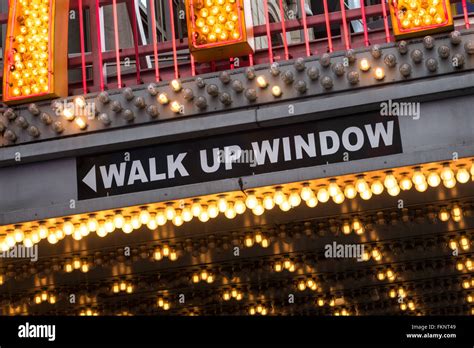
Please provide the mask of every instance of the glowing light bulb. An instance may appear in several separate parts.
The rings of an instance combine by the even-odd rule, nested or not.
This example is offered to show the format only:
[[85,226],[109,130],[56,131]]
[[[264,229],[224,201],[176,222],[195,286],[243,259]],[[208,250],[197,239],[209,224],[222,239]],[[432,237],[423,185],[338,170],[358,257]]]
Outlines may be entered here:
[[351,199],[355,198],[357,194],[357,191],[354,185],[350,184],[349,184],[345,186],[344,193],[346,197],[346,198]]
[[176,79],[175,79],[170,82],[170,84],[171,88],[176,92],[178,92],[182,90],[182,85],[180,80]]
[[381,181],[379,180],[375,180],[372,184],[371,186],[371,190],[373,194],[378,195],[382,194],[384,189],[384,187]]
[[441,179],[444,181],[448,181],[454,179],[454,174],[452,170],[449,166],[448,164],[445,164],[441,172]]
[[256,80],[259,87],[263,89],[267,87],[268,87],[268,83],[265,78],[264,76],[258,76]]
[[456,176],[457,181],[462,184],[464,184],[468,182],[470,178],[469,172],[464,168],[460,168],[457,173]]
[[301,203],[301,198],[298,192],[298,190],[294,189],[292,189],[289,198],[289,202],[292,207],[296,207],[300,205]]
[[165,105],[169,103],[169,99],[166,93],[160,93],[158,96],[158,101],[161,105]]
[[272,87],[272,95],[277,98],[281,97],[283,93],[282,92],[281,87],[276,85]]
[[258,201],[254,193],[254,191],[249,191],[249,193],[246,199],[245,203],[248,209],[253,209],[258,205]]
[[330,196],[328,192],[325,188],[321,188],[318,192],[317,194],[317,198],[319,202],[325,203],[329,200]]
[[360,70],[366,72],[370,70],[371,66],[369,60],[365,58],[363,58],[360,62],[359,67],[360,65]]
[[432,171],[428,176],[427,182],[430,187],[437,187],[439,186],[441,182],[441,178],[440,177],[436,172]]
[[376,80],[383,80],[385,77],[385,72],[383,68],[379,67],[378,66],[375,70],[374,76]]

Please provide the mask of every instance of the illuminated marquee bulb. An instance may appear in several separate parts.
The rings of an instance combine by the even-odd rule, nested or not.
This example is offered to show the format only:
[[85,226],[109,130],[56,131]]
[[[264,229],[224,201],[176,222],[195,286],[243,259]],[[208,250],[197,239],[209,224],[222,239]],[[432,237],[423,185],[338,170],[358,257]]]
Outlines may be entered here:
[[314,196],[314,192],[313,191],[309,186],[309,184],[305,183],[307,184],[304,184],[302,189],[301,190],[301,196],[302,200],[307,201]]
[[181,91],[182,87],[181,81],[177,79],[175,79],[170,82],[170,84],[172,89],[176,92],[177,92]]
[[365,72],[369,71],[371,67],[370,64],[369,60],[365,58],[363,58],[360,62],[360,70],[364,71]]
[[376,80],[383,80],[385,77],[385,72],[383,68],[379,67],[378,66],[375,70],[374,76]]
[[360,194],[364,192],[369,191],[369,186],[363,176],[359,176],[356,182],[355,186],[357,190]]
[[341,192],[340,192],[335,196],[333,197],[333,201],[337,204],[342,204],[344,202],[345,198],[344,194]]
[[444,207],[440,210],[439,215],[439,219],[443,222],[449,221],[450,215],[446,208]]
[[413,183],[417,186],[424,184],[426,182],[426,178],[425,177],[421,171],[420,168],[416,168],[412,178]]
[[182,113],[183,111],[183,105],[176,101],[173,101],[170,106],[171,111],[173,111],[175,113]]
[[328,187],[328,192],[331,197],[335,197],[340,191],[339,185],[338,185],[334,179],[332,179]]
[[253,209],[258,205],[258,201],[255,195],[255,192],[253,191],[249,191],[249,193],[246,199],[245,203],[247,207],[248,208],[252,210]]
[[217,206],[215,201],[210,201],[208,207],[207,211],[210,218],[212,219],[216,218],[219,214],[219,209]]
[[199,200],[194,200],[192,205],[191,209],[193,216],[197,217],[201,214],[202,208],[201,203],[200,205]]
[[373,194],[378,195],[382,194],[384,189],[384,187],[381,181],[379,180],[375,180],[372,184],[371,186],[371,190]]
[[389,173],[388,171],[384,181],[384,184],[387,189],[389,189],[396,186],[397,185],[397,181],[393,174],[394,173],[390,171]]
[[[246,207],[245,203],[241,197],[240,198],[238,197],[235,202],[234,206],[233,207],[233,211],[234,209],[236,213],[240,215],[244,213],[246,211]],[[227,210],[226,211],[227,213]]]
[[289,198],[289,202],[292,207],[296,207],[300,205],[301,203],[301,198],[299,194],[297,189],[292,189]]
[[274,208],[275,204],[274,200],[271,194],[269,193],[268,193],[264,195],[263,204],[263,205],[266,210],[271,210]]
[[228,207],[228,204],[226,199],[225,196],[219,196],[218,199],[217,203],[219,211],[222,213],[224,213]]
[[68,235],[72,235],[72,234],[74,231],[74,225],[69,221],[67,221],[63,224],[62,228],[65,234]]
[[469,181],[470,177],[469,173],[466,168],[460,168],[457,173],[456,176],[457,181],[463,184],[467,183]]
[[280,205],[287,200],[286,195],[285,195],[280,187],[278,187],[275,192],[273,199],[274,199],[275,204]]
[[142,208],[144,209],[141,209],[139,217],[141,223],[144,225],[148,224],[148,223],[150,220],[150,214],[146,208]]
[[258,86],[263,89],[267,87],[268,87],[268,83],[265,78],[264,76],[258,76],[256,81],[257,81]]
[[439,186],[441,182],[441,179],[439,175],[434,171],[432,171],[428,176],[428,177],[427,181],[429,186],[434,188]]
[[[265,211],[265,209],[261,203],[261,201],[259,201],[259,204],[253,209],[252,210],[253,214],[257,216],[261,216]],[[298,196],[299,198],[299,195]]]
[[[236,217],[237,213],[237,211],[232,204],[229,204],[229,206],[227,210],[226,210],[224,214],[225,214],[226,218],[230,219],[234,219]],[[240,210],[238,211],[243,211],[242,213],[242,215],[244,211],[245,213],[246,207],[242,200],[242,202],[239,204]]]
[[351,199],[355,198],[357,194],[357,191],[354,185],[350,184],[349,184],[345,186],[344,193],[346,197],[346,198]]
[[184,222],[190,222],[193,218],[194,216],[190,208],[189,209],[189,205],[185,205],[185,207],[183,209],[181,214]]
[[176,212],[172,204],[170,203],[166,205],[165,211],[165,215],[167,219],[167,220],[171,221],[176,216]]
[[387,191],[389,194],[389,195],[394,197],[399,195],[400,191],[400,187],[397,185],[395,186],[394,186],[388,189]]
[[159,103],[162,105],[165,105],[169,103],[169,99],[166,93],[160,93],[157,98]]
[[282,92],[281,87],[276,85],[272,87],[272,94],[273,96],[279,98],[277,97],[281,97],[283,93]]
[[449,181],[454,179],[454,174],[452,170],[449,166],[449,164],[445,164],[441,172],[441,179],[444,181]]
[[317,206],[318,204],[318,199],[314,196],[312,197],[308,200],[307,199],[306,203],[309,208],[313,208]]
[[364,191],[360,193],[360,197],[364,200],[368,200],[372,198],[372,192],[371,190],[367,190],[365,191]]
[[325,203],[329,200],[330,196],[328,192],[325,188],[320,188],[317,194],[317,198],[319,202]]

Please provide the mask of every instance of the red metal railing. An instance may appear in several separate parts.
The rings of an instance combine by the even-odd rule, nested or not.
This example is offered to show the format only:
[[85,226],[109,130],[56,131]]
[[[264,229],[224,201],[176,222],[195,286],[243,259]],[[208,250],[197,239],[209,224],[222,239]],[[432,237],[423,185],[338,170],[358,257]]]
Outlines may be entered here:
[[[70,95],[79,94],[163,80],[171,80],[175,78],[184,78],[213,71],[234,68],[234,60],[227,60],[203,64],[195,64],[194,60],[187,53],[187,38],[177,36],[176,26],[183,23],[175,23],[175,10],[172,0],[168,1],[169,11],[167,21],[169,25],[172,39],[160,42],[156,30],[148,34],[151,44],[142,44],[138,34],[138,27],[135,10],[135,2],[140,0],[71,0],[71,9],[79,11],[79,27],[80,53],[69,58],[69,70],[80,71],[80,79],[70,82]],[[341,0],[342,10],[332,13],[328,9],[328,0],[323,0],[324,12],[308,16],[304,10],[305,0],[299,0],[300,13],[297,18],[275,22],[270,23],[269,14],[269,0],[257,0],[263,3],[265,15],[265,24],[253,27],[255,38],[267,38],[268,47],[258,50],[253,56],[241,57],[239,66],[244,66],[313,55],[392,41],[387,4],[382,0],[377,5],[366,5],[363,0],[359,9],[346,9]],[[112,6],[114,35],[114,50],[103,50],[103,41],[100,11],[105,6]],[[133,37],[133,47],[120,48],[120,30],[117,15],[117,5],[124,2],[131,21],[128,25]],[[454,0],[453,3],[461,3],[463,13],[457,17],[462,27],[469,28],[469,15],[466,0]],[[150,15],[151,27],[156,28],[157,22],[157,8],[153,1],[147,0]],[[135,60],[136,72],[122,71],[121,65],[126,58]],[[300,31],[301,41],[295,44],[289,44],[287,36],[291,31]],[[90,28],[88,41],[85,37],[84,14],[88,9]],[[350,26],[352,21],[360,21],[364,29],[360,32],[354,33]],[[284,11],[283,0],[275,0],[274,7],[280,13]],[[311,28],[326,34],[311,40],[310,35]],[[144,63],[147,57],[153,58],[154,65],[151,69]],[[104,64],[116,68],[112,74],[104,71]],[[273,45],[272,40],[275,36],[281,38],[282,45]],[[7,13],[0,14],[0,24],[5,24],[7,20]],[[369,29],[369,24],[377,20],[379,24],[376,28]],[[90,50],[86,52],[86,41],[90,42]],[[91,75],[86,74],[90,69]]]

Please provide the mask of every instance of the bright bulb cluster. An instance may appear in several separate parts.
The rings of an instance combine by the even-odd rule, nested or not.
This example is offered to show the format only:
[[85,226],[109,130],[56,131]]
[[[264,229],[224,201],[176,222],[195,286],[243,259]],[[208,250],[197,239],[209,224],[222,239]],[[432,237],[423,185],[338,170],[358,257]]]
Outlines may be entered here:
[[130,294],[133,293],[134,287],[132,283],[124,281],[119,281],[121,282],[115,282],[112,286],[112,292],[115,294],[121,293],[121,292]]
[[224,301],[229,301],[233,299],[237,301],[241,301],[243,298],[243,293],[237,289],[233,288],[234,289],[226,290],[222,295],[222,297]]
[[163,260],[163,258],[167,258],[172,261],[176,261],[178,257],[177,254],[176,250],[172,249],[167,245],[162,246],[164,247],[159,247],[155,248],[153,255],[154,260],[159,261]]
[[385,270],[381,270],[377,272],[377,278],[379,281],[390,280],[388,281],[393,281],[396,279],[396,275],[394,271],[391,269],[389,268]]
[[157,299],[157,305],[160,309],[161,308],[166,311],[170,309],[171,307],[171,306],[170,302],[165,299],[161,297]]
[[206,282],[210,284],[214,282],[215,280],[215,275],[212,273],[206,270],[203,270],[199,273],[194,273],[192,276],[192,282],[196,284],[197,283],[202,282]]
[[55,295],[54,294],[50,294],[46,291],[42,291],[44,292],[38,293],[34,296],[34,303],[36,304],[40,304],[46,302],[51,304],[55,304],[57,299]]
[[16,11],[15,26],[11,51],[7,53],[8,61],[10,72],[8,82],[12,97],[26,97],[49,92],[49,73],[50,59],[49,55],[50,9],[50,0],[19,0]]
[[307,289],[314,291],[318,290],[318,286],[316,282],[313,278],[308,278],[304,279],[298,280],[297,287],[299,291],[304,291]]
[[400,0],[398,3],[398,19],[403,29],[423,29],[426,27],[444,25],[448,18],[444,5],[443,0]]
[[268,314],[268,310],[263,304],[259,304],[255,306],[251,306],[249,309],[249,313],[251,316],[258,315],[266,316]]
[[208,44],[221,43],[227,43],[241,39],[242,33],[242,28],[237,0],[194,0],[194,36],[197,46],[203,46]]

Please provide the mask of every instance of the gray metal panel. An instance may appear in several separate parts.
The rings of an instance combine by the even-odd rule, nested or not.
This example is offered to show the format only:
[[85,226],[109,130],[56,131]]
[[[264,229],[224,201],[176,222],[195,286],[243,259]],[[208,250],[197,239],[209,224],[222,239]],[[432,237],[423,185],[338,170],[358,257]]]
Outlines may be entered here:
[[[239,190],[238,178],[213,182],[137,193],[78,202],[74,210],[70,210],[70,199],[77,199],[76,186],[75,161],[72,159],[46,162],[33,165],[23,165],[0,169],[0,179],[2,189],[0,197],[0,224],[4,224],[123,207],[209,194]],[[422,113],[420,120],[405,118],[400,120],[404,150],[403,154],[371,159],[320,166],[242,178],[246,189],[248,188],[363,172],[374,170],[413,165],[435,161],[452,160],[454,151],[461,157],[474,156],[474,118],[471,111],[473,103],[472,95],[439,101],[423,103],[421,107]],[[251,118],[248,114],[247,122],[251,122]]]

